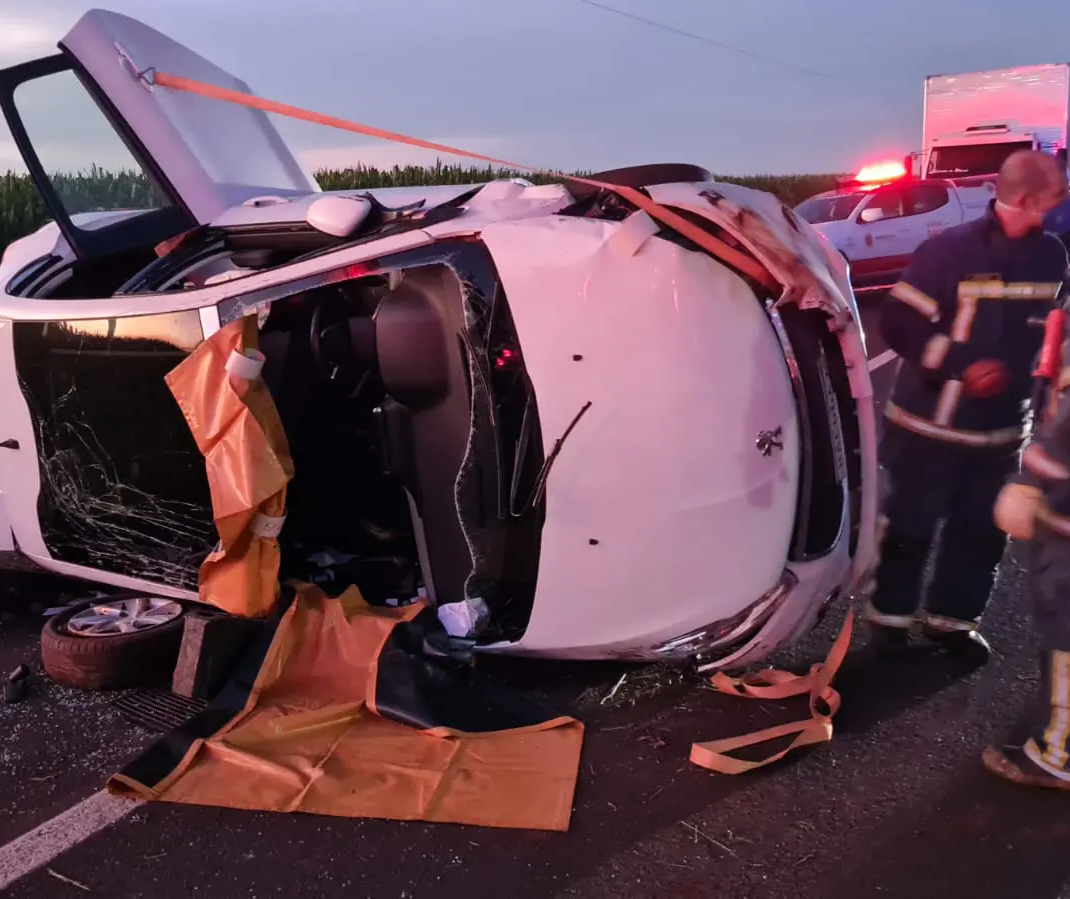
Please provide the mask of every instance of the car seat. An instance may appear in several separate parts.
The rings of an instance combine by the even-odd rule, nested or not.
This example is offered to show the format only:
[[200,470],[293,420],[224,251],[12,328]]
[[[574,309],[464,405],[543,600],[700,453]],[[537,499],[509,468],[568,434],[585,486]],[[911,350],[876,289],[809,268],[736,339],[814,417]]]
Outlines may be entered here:
[[472,419],[467,355],[462,335],[465,327],[463,301],[457,277],[442,267],[407,271],[402,281],[385,295],[375,315],[378,368],[387,395],[379,410],[381,432],[387,458],[385,467],[402,480],[409,495],[425,584],[437,604],[464,600],[465,583],[472,569],[472,556],[458,509],[455,486],[468,451]]

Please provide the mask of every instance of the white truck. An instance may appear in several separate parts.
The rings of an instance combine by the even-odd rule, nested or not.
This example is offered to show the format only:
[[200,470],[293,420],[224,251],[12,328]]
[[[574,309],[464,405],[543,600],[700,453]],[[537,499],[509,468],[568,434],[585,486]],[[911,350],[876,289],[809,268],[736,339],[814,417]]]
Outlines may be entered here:
[[1037,149],[1064,157],[1070,136],[1070,63],[1023,66],[1005,69],[926,77],[924,90],[922,160],[923,177],[973,182],[993,178],[1008,155],[1019,149]]

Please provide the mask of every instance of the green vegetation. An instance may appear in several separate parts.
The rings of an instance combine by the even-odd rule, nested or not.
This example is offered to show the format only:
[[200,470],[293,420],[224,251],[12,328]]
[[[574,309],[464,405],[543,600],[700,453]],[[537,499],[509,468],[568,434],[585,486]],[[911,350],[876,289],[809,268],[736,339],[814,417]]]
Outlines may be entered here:
[[[554,180],[549,177],[477,167],[439,163],[430,168],[410,166],[382,170],[362,167],[318,172],[316,176],[324,190],[361,189],[410,186],[463,184],[491,180],[496,177],[524,177],[538,183]],[[54,175],[53,183],[67,210],[72,213],[152,206],[152,189],[144,177],[134,171],[110,172],[94,168],[82,173]],[[38,229],[49,217],[29,177],[9,172],[0,176],[0,253],[11,241]],[[720,176],[718,180],[730,181],[773,193],[791,207],[809,196],[835,186],[837,175],[797,175],[793,176]]]

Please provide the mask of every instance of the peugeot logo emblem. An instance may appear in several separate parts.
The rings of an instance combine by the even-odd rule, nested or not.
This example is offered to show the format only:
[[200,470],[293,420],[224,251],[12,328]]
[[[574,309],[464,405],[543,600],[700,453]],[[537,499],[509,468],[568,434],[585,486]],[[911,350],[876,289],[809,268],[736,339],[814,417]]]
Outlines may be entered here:
[[759,432],[755,441],[755,445],[759,453],[766,457],[771,456],[774,449],[780,450],[783,449],[783,440],[782,427],[778,427],[773,431],[764,430]]

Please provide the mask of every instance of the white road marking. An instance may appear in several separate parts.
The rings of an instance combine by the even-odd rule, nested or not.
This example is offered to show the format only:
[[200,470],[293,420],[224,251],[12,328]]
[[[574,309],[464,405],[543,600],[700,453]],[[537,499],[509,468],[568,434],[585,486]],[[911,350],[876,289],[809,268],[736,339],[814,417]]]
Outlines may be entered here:
[[868,368],[870,372],[875,371],[893,361],[898,357],[894,350],[889,349],[868,361]]
[[65,852],[125,817],[142,805],[143,801],[115,797],[102,790],[23,835],[0,847],[0,893],[25,876],[46,865]]

